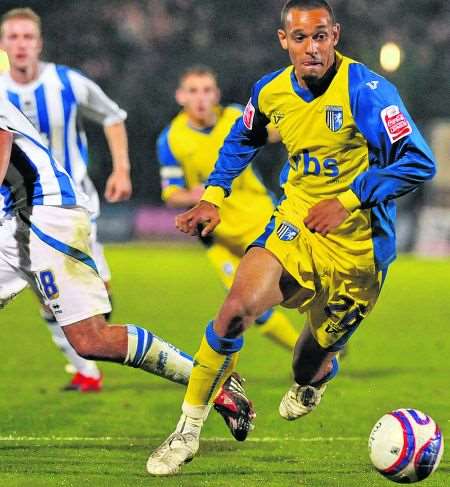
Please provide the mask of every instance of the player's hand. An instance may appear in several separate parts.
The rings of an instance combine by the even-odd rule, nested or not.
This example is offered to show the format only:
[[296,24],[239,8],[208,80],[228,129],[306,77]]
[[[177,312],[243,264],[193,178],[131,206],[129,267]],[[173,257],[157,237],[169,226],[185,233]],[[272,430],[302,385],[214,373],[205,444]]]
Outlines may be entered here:
[[132,191],[132,186],[129,173],[128,171],[113,171],[109,177],[106,184],[105,191],[104,195],[106,200],[111,203],[121,202],[127,200],[131,197]]
[[210,233],[211,233],[220,222],[219,210],[214,204],[204,201],[200,201],[195,207],[177,216],[175,222],[177,228],[182,232],[191,235],[198,235],[198,227],[204,225],[204,227],[200,236],[205,237]]
[[307,216],[304,221],[307,228],[324,236],[325,236],[344,222],[350,214],[348,210],[343,206],[337,198],[322,201],[310,208]]

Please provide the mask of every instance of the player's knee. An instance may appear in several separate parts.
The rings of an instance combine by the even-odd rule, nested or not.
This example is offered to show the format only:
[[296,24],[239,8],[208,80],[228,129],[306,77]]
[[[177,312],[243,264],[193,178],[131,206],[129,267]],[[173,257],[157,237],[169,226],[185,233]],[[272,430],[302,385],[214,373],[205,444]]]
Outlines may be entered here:
[[254,322],[259,314],[259,310],[253,300],[243,296],[238,293],[230,293],[225,304],[225,308],[229,317],[229,323],[236,322],[242,321],[245,325],[250,322]]

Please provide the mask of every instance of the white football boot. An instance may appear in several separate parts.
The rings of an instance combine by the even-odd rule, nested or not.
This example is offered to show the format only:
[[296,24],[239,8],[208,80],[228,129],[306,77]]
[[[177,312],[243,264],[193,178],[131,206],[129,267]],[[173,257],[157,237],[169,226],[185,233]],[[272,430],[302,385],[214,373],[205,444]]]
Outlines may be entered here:
[[173,475],[179,472],[181,466],[191,461],[199,448],[199,440],[201,428],[203,424],[203,420],[195,420],[188,418],[183,414],[181,417],[176,429],[150,456],[147,462],[147,471],[152,475],[158,476]]
[[279,412],[282,417],[287,420],[295,420],[313,411],[319,404],[327,386],[326,382],[319,387],[315,387],[311,385],[301,386],[296,383],[294,383],[282,399],[279,408]]

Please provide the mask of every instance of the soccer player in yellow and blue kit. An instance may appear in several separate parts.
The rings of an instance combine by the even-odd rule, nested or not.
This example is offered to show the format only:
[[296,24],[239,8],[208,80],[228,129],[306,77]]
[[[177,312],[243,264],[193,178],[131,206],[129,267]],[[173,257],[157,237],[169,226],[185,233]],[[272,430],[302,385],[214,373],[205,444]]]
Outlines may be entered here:
[[[157,141],[157,152],[161,169],[162,197],[168,206],[178,208],[190,208],[198,203],[204,190],[204,185],[217,160],[218,152],[235,121],[242,116],[242,106],[233,104],[225,106],[220,106],[220,93],[215,72],[210,67],[198,65],[186,69],[180,77],[179,85],[176,91],[176,101],[183,109],[162,132]],[[236,270],[247,246],[256,238],[274,210],[274,202],[273,197],[258,177],[255,169],[249,165],[233,183],[233,196],[224,201],[221,212],[221,223],[217,228],[213,237],[202,239],[207,248],[207,255],[226,288],[230,289]],[[298,332],[282,312],[269,309],[256,318],[255,322],[262,334],[289,349],[293,349],[298,337]],[[278,135],[271,133],[271,137]]]
[[234,283],[216,319],[208,325],[197,354],[182,409],[183,414],[175,432],[150,456],[147,466],[149,472],[156,475],[168,475],[177,472],[182,464],[192,459],[198,449],[200,431],[216,389],[236,366],[237,356],[243,345],[243,333],[262,309],[279,304],[296,308],[307,314],[307,323],[296,345],[293,364],[295,383],[282,399],[278,410],[283,418],[292,420],[308,414],[318,405],[328,383],[337,372],[336,355],[376,303],[388,266],[395,258],[395,198],[412,191],[436,173],[433,155],[407,111],[395,87],[385,79],[361,64],[336,52],[340,30],[330,6],[325,0],[290,0],[284,5],[278,35],[282,47],[288,51],[293,65],[262,77],[253,87],[251,98],[242,117],[235,124],[225,142],[200,204],[177,218],[177,228],[186,233],[195,234],[199,223],[204,225],[201,235],[206,235],[214,229],[220,219],[218,209],[232,190],[231,182],[249,163],[266,139],[265,126],[271,121],[276,125],[289,154],[289,166],[285,172],[284,195],[264,231],[248,249],[239,266]]

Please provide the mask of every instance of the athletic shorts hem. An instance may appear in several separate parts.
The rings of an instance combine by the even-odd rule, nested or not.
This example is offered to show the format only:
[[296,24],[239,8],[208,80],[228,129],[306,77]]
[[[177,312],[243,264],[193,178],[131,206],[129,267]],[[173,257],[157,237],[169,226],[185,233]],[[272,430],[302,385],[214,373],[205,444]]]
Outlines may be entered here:
[[60,321],[55,315],[55,317],[58,323],[61,327],[67,326],[92,317],[99,315],[103,315],[112,312],[112,306],[106,306],[98,311],[99,312],[94,313],[90,312],[90,313],[86,312],[75,315],[71,317],[67,317]]

